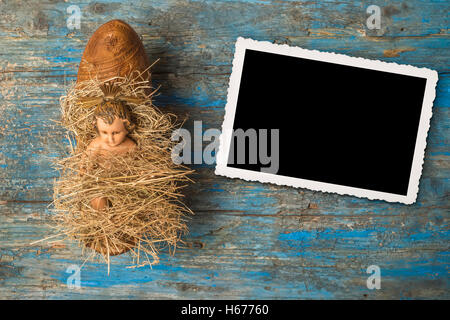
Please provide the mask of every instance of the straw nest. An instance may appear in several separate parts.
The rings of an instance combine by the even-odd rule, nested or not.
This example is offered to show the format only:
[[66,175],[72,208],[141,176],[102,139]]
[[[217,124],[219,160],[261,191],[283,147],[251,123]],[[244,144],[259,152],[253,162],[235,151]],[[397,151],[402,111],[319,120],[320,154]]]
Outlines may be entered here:
[[[134,72],[128,77],[111,79],[105,82],[91,80],[73,85],[60,101],[62,116],[61,124],[69,131],[70,150],[68,156],[56,162],[61,176],[55,181],[53,202],[56,213],[54,216],[59,234],[77,241],[94,256],[98,253],[108,265],[109,272],[110,257],[129,251],[133,256],[134,266],[151,265],[157,263],[159,251],[165,247],[169,247],[169,252],[173,254],[178,243],[182,243],[181,236],[187,231],[186,218],[193,212],[183,204],[181,190],[191,179],[187,176],[194,171],[172,162],[171,153],[174,143],[171,139],[172,132],[181,125],[172,114],[160,112],[152,103],[152,97],[156,90],[151,89],[149,80],[143,78],[142,73]],[[86,147],[98,135],[94,126],[96,97],[100,99],[105,96],[104,83],[113,84],[109,87],[115,96],[125,97],[134,126],[128,135],[137,145],[134,151],[122,155],[112,154],[98,154],[94,157],[86,156]],[[107,197],[109,206],[102,210],[96,210],[91,207],[90,200],[97,197]]]

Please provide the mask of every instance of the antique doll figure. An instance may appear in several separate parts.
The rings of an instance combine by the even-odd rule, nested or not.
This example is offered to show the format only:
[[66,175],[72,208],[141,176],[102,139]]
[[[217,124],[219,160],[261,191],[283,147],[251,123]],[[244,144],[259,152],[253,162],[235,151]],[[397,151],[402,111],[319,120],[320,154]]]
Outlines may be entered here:
[[[105,101],[98,105],[94,112],[94,125],[98,134],[87,147],[86,152],[87,156],[91,159],[97,159],[96,155],[101,155],[107,159],[109,155],[123,155],[136,149],[136,143],[126,135],[134,128],[132,127],[130,113],[127,105],[120,101],[112,100],[114,101]],[[90,201],[91,207],[96,210],[102,210],[111,204],[106,197],[97,197]],[[108,163],[100,163],[107,169],[108,169]]]

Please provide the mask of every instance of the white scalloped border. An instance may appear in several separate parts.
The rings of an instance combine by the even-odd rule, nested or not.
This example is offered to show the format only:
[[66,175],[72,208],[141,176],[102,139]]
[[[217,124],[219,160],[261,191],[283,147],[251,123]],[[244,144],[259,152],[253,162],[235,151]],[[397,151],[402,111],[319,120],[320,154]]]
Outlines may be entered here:
[[[251,39],[239,37],[236,42],[232,71],[229,82],[227,101],[218,152],[216,156],[216,165],[215,174],[228,177],[273,184],[290,186],[298,188],[305,188],[317,191],[349,195],[372,200],[384,200],[390,202],[398,202],[406,204],[413,204],[416,200],[419,189],[419,183],[425,155],[426,141],[432,115],[432,108],[436,93],[435,90],[438,79],[438,74],[435,70],[394,63],[349,56],[330,52],[324,52],[271,43],[267,41],[258,41]],[[321,182],[235,168],[227,167],[227,157],[229,151],[240,83],[245,53],[246,48],[255,50],[340,64],[375,70],[426,78],[427,81],[413,160],[407,195],[405,196]]]

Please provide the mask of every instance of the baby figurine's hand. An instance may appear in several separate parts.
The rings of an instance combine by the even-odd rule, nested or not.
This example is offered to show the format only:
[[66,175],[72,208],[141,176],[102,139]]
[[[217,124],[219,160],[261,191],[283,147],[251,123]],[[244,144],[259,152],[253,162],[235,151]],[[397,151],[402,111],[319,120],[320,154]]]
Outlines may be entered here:
[[101,198],[95,198],[90,201],[91,207],[95,210],[101,210],[105,209],[108,205],[108,202],[107,198],[103,197],[99,197]]

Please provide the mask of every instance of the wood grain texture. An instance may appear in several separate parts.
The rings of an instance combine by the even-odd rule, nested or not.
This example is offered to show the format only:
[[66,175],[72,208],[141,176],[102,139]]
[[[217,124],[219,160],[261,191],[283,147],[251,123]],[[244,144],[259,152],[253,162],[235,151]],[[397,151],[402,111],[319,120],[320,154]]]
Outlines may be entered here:
[[[255,0],[215,1],[106,1],[88,2],[34,1],[1,1],[0,9],[0,299],[36,298],[57,299],[162,298],[179,299],[232,298],[292,299],[307,298],[351,298],[372,299],[449,298],[449,190],[450,164],[449,135],[450,95],[448,15],[450,8],[448,1],[273,1]],[[128,255],[113,258],[109,278],[104,263],[88,263],[81,269],[81,290],[71,290],[66,285],[68,265],[82,263],[80,249],[73,243],[28,246],[30,242],[43,238],[50,233],[48,204],[52,197],[52,183],[57,174],[50,161],[62,155],[67,144],[64,131],[50,120],[59,118],[58,101],[70,82],[74,81],[84,48],[93,31],[106,21],[117,18],[128,22],[141,37],[151,62],[161,59],[153,70],[153,83],[162,86],[155,102],[159,107],[189,118],[185,127],[191,129],[195,120],[202,120],[204,128],[221,128],[235,42],[238,36],[345,54],[430,68],[440,72],[417,203],[410,206],[251,182],[215,176],[213,165],[195,165],[197,182],[186,190],[187,201],[196,213],[189,222],[190,232],[185,238],[192,248],[178,250],[173,257],[166,252],[161,255],[161,263],[153,268],[126,269],[131,261]],[[372,4],[382,6],[382,29],[373,31],[366,28],[366,8]],[[382,277],[381,290],[370,290],[366,288],[367,267],[373,264],[380,266]],[[69,30],[66,25],[67,6],[78,4],[82,13],[80,30]],[[368,88],[367,98],[377,93],[376,88]]]

